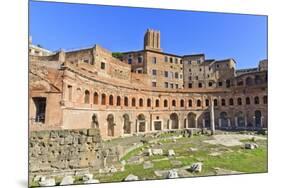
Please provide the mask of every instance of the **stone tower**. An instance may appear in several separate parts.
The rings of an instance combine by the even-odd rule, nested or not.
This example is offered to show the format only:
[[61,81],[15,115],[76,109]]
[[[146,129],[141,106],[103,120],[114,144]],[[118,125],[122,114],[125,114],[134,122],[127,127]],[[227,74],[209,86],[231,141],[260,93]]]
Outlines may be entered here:
[[147,50],[159,51],[162,52],[162,49],[160,47],[160,31],[152,30],[153,29],[148,29],[145,34],[144,39],[144,49]]

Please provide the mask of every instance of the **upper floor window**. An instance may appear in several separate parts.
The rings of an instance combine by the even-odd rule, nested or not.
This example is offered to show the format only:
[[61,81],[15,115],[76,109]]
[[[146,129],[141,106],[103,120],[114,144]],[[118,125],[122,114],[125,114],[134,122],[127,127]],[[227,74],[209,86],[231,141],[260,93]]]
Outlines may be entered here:
[[201,62],[201,60],[197,60],[197,63],[200,64]]
[[152,87],[156,87],[156,82],[154,80],[152,83]]
[[170,89],[171,87],[173,90],[174,86],[172,82],[170,85]]
[[101,62],[101,69],[103,69],[104,71],[105,67],[105,63],[103,62]]
[[128,60],[128,64],[132,64],[132,59],[130,57]]
[[156,57],[152,57],[152,63],[155,64],[157,63],[157,58]]
[[142,63],[142,57],[138,57],[138,63]]
[[168,62],[168,58],[169,57],[165,56],[164,61],[167,62]]
[[179,87],[179,85],[177,84],[175,84],[175,88],[178,89]]
[[152,70],[152,75],[156,76],[157,74],[157,70],[155,69]]
[[168,82],[165,82],[165,88],[168,88]]
[[170,57],[170,63],[173,63],[173,59],[174,58]]
[[166,71],[165,70],[164,75],[167,79],[169,75],[168,76],[168,71]]
[[179,75],[178,77],[178,72],[175,72],[175,78],[178,79]]
[[178,59],[176,57],[175,59],[175,63],[177,64],[178,63]]

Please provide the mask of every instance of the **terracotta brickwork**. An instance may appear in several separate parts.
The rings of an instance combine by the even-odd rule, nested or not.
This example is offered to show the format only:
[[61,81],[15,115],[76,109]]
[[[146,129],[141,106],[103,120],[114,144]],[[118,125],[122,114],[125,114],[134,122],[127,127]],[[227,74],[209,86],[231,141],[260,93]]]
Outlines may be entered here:
[[[122,57],[114,58],[111,52],[97,45],[91,48],[61,52],[47,56],[37,57],[30,55],[30,85],[30,112],[29,117],[31,130],[98,128],[103,139],[107,139],[129,135],[161,131],[167,131],[181,129],[210,128],[210,101],[214,100],[215,124],[218,129],[260,129],[267,128],[267,60],[263,60],[256,68],[236,70],[236,63],[233,59],[219,60],[205,59],[205,54],[200,54],[180,56],[163,52],[160,45],[160,32],[149,30],[145,33],[144,50],[121,53]],[[157,43],[151,43],[152,38],[147,36],[154,36]]]

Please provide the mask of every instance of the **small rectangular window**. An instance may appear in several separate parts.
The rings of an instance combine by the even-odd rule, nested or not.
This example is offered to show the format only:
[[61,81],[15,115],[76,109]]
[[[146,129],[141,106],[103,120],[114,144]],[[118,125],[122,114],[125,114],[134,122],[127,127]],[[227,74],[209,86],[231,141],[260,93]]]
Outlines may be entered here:
[[152,63],[155,64],[157,63],[157,61],[156,57],[153,57],[152,59]]
[[173,90],[174,86],[172,82],[170,85],[170,89],[171,87]]
[[167,79],[169,75],[168,76],[168,71],[165,71],[164,74]]
[[103,62],[101,62],[101,69],[103,69],[104,71],[105,67],[105,63]]
[[189,83],[188,86],[188,88],[192,88],[192,83]]
[[152,71],[152,75],[156,76],[157,74],[157,72],[154,68]]
[[165,88],[168,88],[168,82],[165,82]]
[[156,82],[154,80],[152,83],[152,87],[156,87]]

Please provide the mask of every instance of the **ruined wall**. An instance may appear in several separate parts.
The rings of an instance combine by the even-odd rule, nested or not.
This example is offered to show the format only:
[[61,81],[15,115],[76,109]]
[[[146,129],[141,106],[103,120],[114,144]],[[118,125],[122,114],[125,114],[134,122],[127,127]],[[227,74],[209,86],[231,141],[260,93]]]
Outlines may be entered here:
[[91,169],[96,170],[102,167],[102,162],[103,160],[101,148],[101,138],[100,133],[98,129],[78,129],[76,130],[63,130],[41,131],[36,131],[30,132],[29,139],[29,170],[31,174],[37,174],[60,173],[70,171],[74,172],[75,171],[85,169]]

